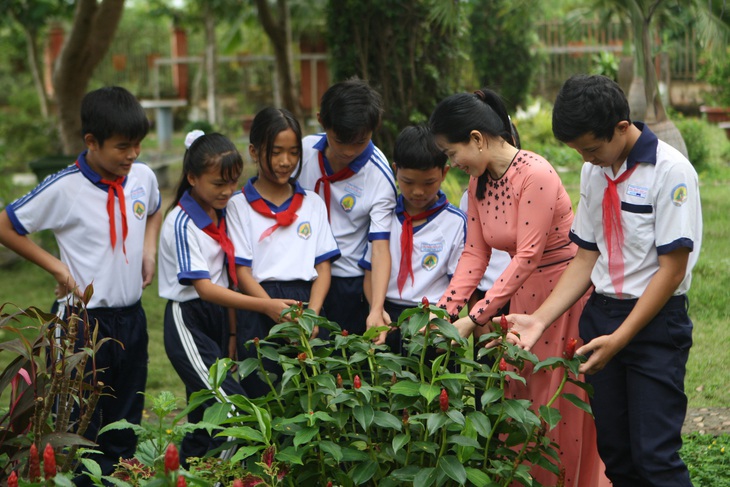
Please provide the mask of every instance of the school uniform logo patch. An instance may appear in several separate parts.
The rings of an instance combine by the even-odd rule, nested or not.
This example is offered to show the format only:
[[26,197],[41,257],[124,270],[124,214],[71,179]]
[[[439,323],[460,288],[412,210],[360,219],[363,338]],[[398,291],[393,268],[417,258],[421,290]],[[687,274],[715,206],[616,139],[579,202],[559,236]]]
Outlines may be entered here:
[[438,255],[431,253],[425,256],[422,260],[422,266],[425,270],[430,271],[436,267],[438,263]]
[[141,201],[137,200],[139,201],[134,201],[133,206],[133,210],[134,214],[137,219],[142,220],[145,216],[146,212],[146,208],[145,204]]
[[340,201],[340,205],[345,212],[348,213],[353,209],[356,203],[356,198],[354,195],[348,194],[343,197]]
[[672,203],[676,206],[682,206],[686,201],[688,196],[688,192],[687,185],[682,183],[673,188],[671,195]]
[[309,238],[310,237],[312,233],[311,226],[309,222],[303,222],[298,225],[297,230],[297,235],[301,238],[305,240]]

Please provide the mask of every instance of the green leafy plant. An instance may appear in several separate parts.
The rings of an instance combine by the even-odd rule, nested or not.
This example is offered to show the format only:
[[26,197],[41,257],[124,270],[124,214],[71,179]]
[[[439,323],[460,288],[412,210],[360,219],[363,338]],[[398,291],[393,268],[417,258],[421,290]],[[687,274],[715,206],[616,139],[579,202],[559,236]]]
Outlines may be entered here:
[[[559,422],[561,415],[552,405],[568,381],[587,389],[587,385],[574,379],[581,361],[568,349],[566,356],[540,361],[532,354],[504,342],[492,348],[480,347],[475,359],[466,354],[467,342],[447,320],[444,311],[425,302],[404,312],[397,321],[404,338],[405,355],[395,354],[371,341],[382,329],[369,330],[364,336],[352,335],[335,324],[295,305],[287,313],[291,320],[274,326],[268,338],[251,340],[258,354],[237,364],[242,377],[257,372],[271,387],[271,392],[259,399],[219,395],[217,387],[235,363],[228,359],[219,360],[210,371],[211,389],[193,393],[186,412],[214,398],[217,402],[205,411],[204,422],[222,426],[218,436],[230,438],[221,448],[239,447],[231,461],[243,462],[252,479],[272,485],[283,481],[290,485],[403,485],[510,485],[513,481],[532,486],[528,462],[559,473],[558,450],[544,434]],[[506,362],[519,366],[530,361],[537,371],[547,368],[563,370],[563,381],[547,405],[533,405],[527,400],[506,399],[503,389],[508,381],[526,381],[522,376],[507,370]],[[333,339],[329,342],[309,338],[315,326],[332,329]],[[281,377],[274,377],[263,369],[263,358],[275,361],[283,367]],[[506,326],[483,336],[480,344],[504,337]],[[590,406],[575,396],[564,396],[583,410],[590,411]],[[429,359],[432,349],[442,350],[433,360]]]
[[724,59],[718,59],[717,52],[708,53],[702,56],[700,60],[700,67],[697,75],[698,79],[706,81],[712,89],[705,94],[705,103],[720,107],[730,107],[730,46],[725,48]]
[[[104,388],[103,382],[92,380],[96,372],[93,356],[108,339],[97,339],[96,329],[88,326],[80,327],[80,321],[88,321],[84,308],[94,290],[90,285],[85,291],[79,305],[81,311],[71,313],[65,321],[34,307],[7,312],[8,305],[0,306],[0,328],[3,334],[16,337],[0,343],[0,353],[7,357],[7,364],[0,374],[0,394],[10,387],[8,408],[0,411],[0,480],[6,480],[13,472],[18,479],[30,477],[37,454],[47,445],[51,446],[59,476],[68,475],[76,467],[78,447],[93,447],[94,443],[83,437],[98,399]],[[75,346],[78,338],[84,345],[81,349]]]
[[730,435],[726,434],[718,436],[703,434],[691,434],[683,438],[683,446],[680,454],[687,465],[694,484],[709,487],[730,487],[730,479],[727,475],[728,468],[730,468]]

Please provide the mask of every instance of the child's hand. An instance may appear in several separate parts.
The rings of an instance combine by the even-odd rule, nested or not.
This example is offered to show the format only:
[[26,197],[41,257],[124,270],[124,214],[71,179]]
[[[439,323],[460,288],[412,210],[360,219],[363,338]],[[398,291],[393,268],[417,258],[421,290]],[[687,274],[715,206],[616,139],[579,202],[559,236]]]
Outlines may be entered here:
[[[368,316],[366,321],[366,325],[367,329],[383,326],[389,326],[392,322],[388,313],[383,309],[380,313],[376,310],[372,310]],[[372,341],[377,345],[384,344],[386,339],[387,333],[388,332],[384,331],[379,334],[377,338]]]
[[56,298],[59,299],[72,294],[78,298],[82,298],[82,290],[80,290],[75,280],[71,274],[66,264],[61,263],[58,271],[52,274],[57,283],[54,292]]
[[268,303],[265,306],[265,314],[275,322],[279,323],[283,321],[281,315],[283,311],[296,304],[297,304],[297,300],[287,299],[270,299]]
[[[528,351],[534,346],[542,335],[546,327],[543,323],[536,319],[533,315],[517,314],[510,314],[505,317],[510,326],[509,331],[506,336],[507,341],[520,347]],[[499,327],[501,317],[495,317],[492,321]],[[496,345],[497,341],[493,341],[485,345],[488,347]]]
[[142,287],[143,289],[150,285],[154,277],[156,269],[156,260],[154,256],[150,256],[144,255],[142,263],[142,274],[143,280]]
[[575,351],[575,355],[586,355],[590,354],[586,362],[582,363],[579,368],[580,373],[592,375],[604,368],[608,363],[623,347],[618,341],[614,335],[604,335],[595,338]]

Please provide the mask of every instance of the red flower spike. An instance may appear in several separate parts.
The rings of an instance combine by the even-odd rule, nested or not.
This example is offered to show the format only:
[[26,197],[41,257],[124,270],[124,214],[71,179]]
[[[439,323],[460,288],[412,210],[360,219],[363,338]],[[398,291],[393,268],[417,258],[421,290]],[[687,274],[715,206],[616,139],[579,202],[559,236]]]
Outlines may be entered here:
[[326,487],[332,487],[333,485],[332,481],[328,481],[326,485]]
[[395,373],[396,372],[394,372],[391,377],[391,385],[395,385],[397,382],[397,377]]
[[178,476],[177,480],[176,487],[187,487],[186,481],[185,477],[181,476]]
[[509,328],[509,324],[504,314],[502,314],[500,320],[500,325],[502,333],[505,334],[508,332]]
[[338,373],[336,377],[336,387],[338,388],[342,388],[343,386],[343,381],[342,376]]
[[174,443],[170,443],[167,448],[165,453],[164,460],[164,467],[166,475],[173,471],[177,471],[180,467],[179,458],[179,454],[177,449]]
[[345,337],[349,336],[349,331],[345,329],[343,329],[341,333],[342,336]]
[[507,363],[504,358],[501,358],[499,364],[499,370],[503,372],[506,371],[508,366]]
[[409,423],[409,415],[408,410],[404,408],[403,410],[402,417],[402,421],[404,425]]
[[267,447],[262,455],[262,462],[268,467],[266,468],[271,468],[272,465],[274,460],[275,451],[275,447],[273,445],[268,447]]
[[55,452],[52,446],[48,442],[45,448],[43,456],[44,465],[43,470],[44,468],[45,479],[48,480],[52,478],[56,475],[56,465]]
[[40,460],[38,451],[35,443],[32,443],[30,447],[28,465],[29,463],[29,480],[32,482],[36,482],[40,477]]
[[8,487],[18,487],[18,477],[15,471],[12,471],[9,477],[8,478]]
[[253,340],[254,345],[257,347],[259,347],[259,343],[260,341],[259,337],[254,337]]
[[307,354],[304,352],[300,352],[297,357],[300,362],[304,362],[307,358]]
[[361,387],[361,380],[359,376],[360,375],[356,375],[353,380],[353,384],[355,389],[360,389]]
[[575,352],[577,346],[578,340],[574,338],[570,338],[567,342],[566,344],[565,351],[565,356],[568,360],[572,360],[574,358]]
[[428,299],[425,295],[422,299],[422,304],[424,308],[430,307],[429,306],[430,304]]
[[439,398],[439,402],[441,411],[444,412],[448,411],[449,407],[449,398],[447,390],[444,388],[442,388]]

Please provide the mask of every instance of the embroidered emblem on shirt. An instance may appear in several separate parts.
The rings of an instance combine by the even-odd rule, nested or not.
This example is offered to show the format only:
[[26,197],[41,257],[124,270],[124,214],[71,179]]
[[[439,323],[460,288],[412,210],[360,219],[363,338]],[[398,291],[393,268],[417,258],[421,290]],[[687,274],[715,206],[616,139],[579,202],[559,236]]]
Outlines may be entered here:
[[673,188],[671,195],[672,203],[676,206],[680,206],[684,204],[687,199],[688,193],[687,184],[681,183]]
[[340,200],[340,204],[343,210],[347,213],[349,213],[354,207],[356,203],[356,197],[353,195],[348,195],[350,194],[346,195]]
[[297,235],[301,238],[306,240],[310,237],[312,233],[311,226],[309,222],[303,222],[298,225],[297,230]]
[[434,269],[438,263],[438,256],[434,254],[430,253],[432,254],[428,254],[423,258],[422,263],[422,267],[428,271],[430,271]]
[[144,187],[137,187],[139,188],[135,188],[131,191],[130,198],[133,200],[135,200],[143,198],[146,194]]
[[133,210],[134,214],[137,219],[142,220],[145,216],[146,212],[146,208],[145,204],[141,201],[138,200],[133,202]]
[[648,196],[648,188],[637,186],[638,185],[629,184],[626,191],[626,195],[638,197],[644,199]]
[[345,189],[344,187],[346,193],[351,194],[358,197],[362,196],[364,190],[360,187],[348,182],[345,186]]

